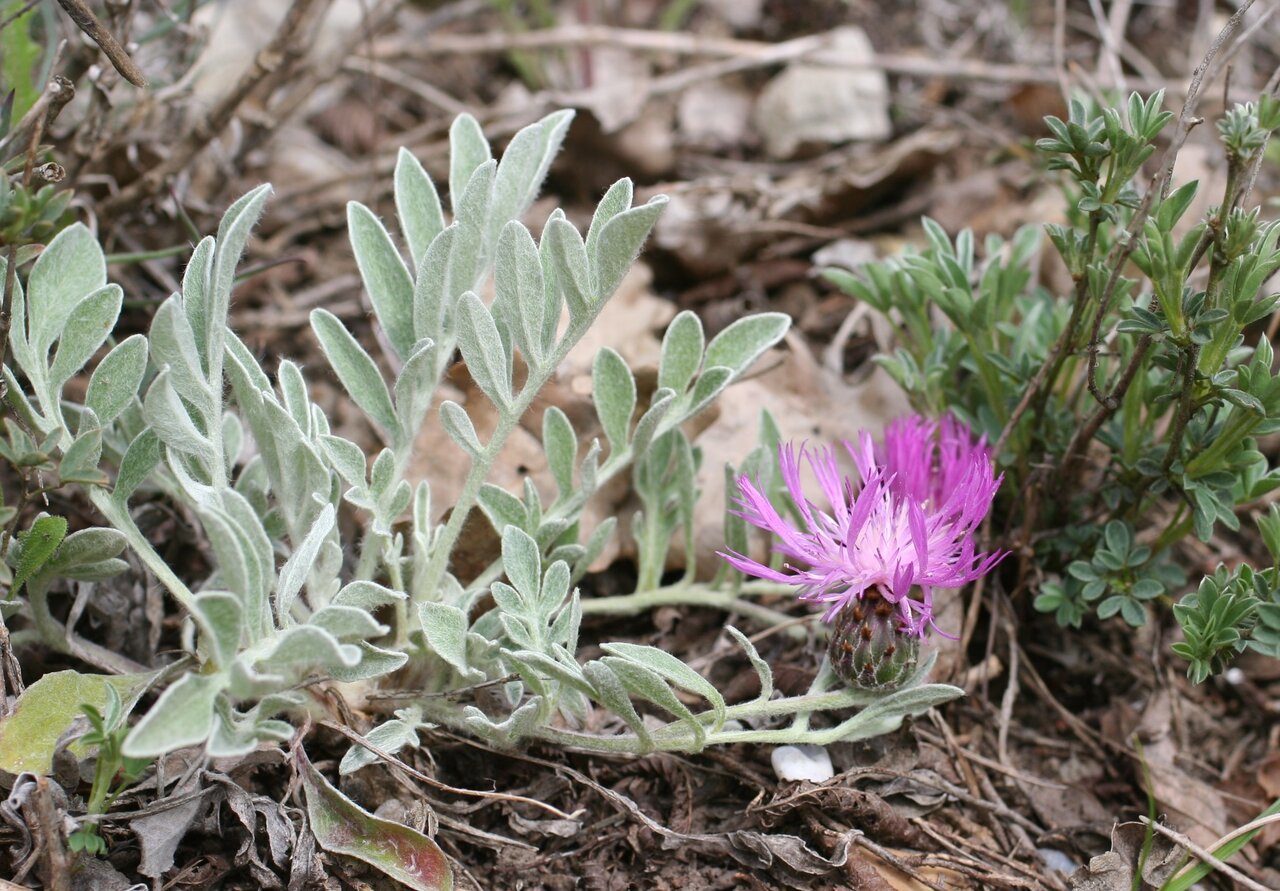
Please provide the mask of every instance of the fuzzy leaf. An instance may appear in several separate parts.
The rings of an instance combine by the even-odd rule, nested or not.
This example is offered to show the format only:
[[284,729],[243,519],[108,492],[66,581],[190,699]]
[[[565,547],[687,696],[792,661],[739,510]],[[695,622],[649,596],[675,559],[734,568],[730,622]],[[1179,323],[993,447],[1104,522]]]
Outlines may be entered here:
[[656,196],[645,204],[620,213],[611,219],[603,226],[591,260],[593,264],[596,302],[603,302],[613,294],[634,262],[640,250],[668,201],[667,196]]
[[472,379],[500,411],[505,410],[511,399],[510,364],[492,316],[489,311],[474,293],[466,292],[459,298],[457,336],[458,344]]
[[463,114],[456,117],[450,128],[450,171],[449,176],[450,198],[456,216],[462,194],[477,168],[492,158],[491,151],[488,143],[477,121],[470,114]]
[[153,758],[180,748],[203,743],[213,729],[215,700],[228,681],[222,673],[209,675],[188,673],[167,689],[130,733],[123,744],[124,756],[136,758]]
[[360,274],[376,315],[395,351],[402,360],[408,357],[416,341],[413,330],[413,298],[414,284],[410,274],[385,227],[367,207],[357,202],[347,204],[348,231]]
[[548,465],[555,480],[560,497],[565,498],[573,493],[573,475],[577,454],[577,440],[573,426],[563,411],[556,406],[549,406],[543,414],[542,442]]
[[103,425],[109,424],[126,408],[137,393],[145,374],[148,357],[148,340],[143,334],[135,334],[118,343],[99,363],[91,376],[84,404],[94,411]]
[[312,311],[310,318],[312,327],[331,366],[353,401],[390,437],[394,436],[398,428],[397,417],[385,382],[375,363],[336,316],[324,309],[319,308]]
[[718,690],[701,675],[675,656],[656,647],[620,642],[601,644],[601,649],[614,656],[620,657],[642,666],[681,688],[700,695],[712,705],[716,715],[715,730],[724,722],[725,702]]
[[397,214],[413,264],[414,270],[418,268],[431,242],[446,227],[438,193],[430,177],[417,159],[406,148],[401,148],[398,153],[394,176],[394,189]]
[[106,265],[102,250],[93,234],[82,223],[76,223],[63,230],[50,241],[33,266],[27,285],[28,326],[30,331],[30,346],[37,356],[43,357],[52,344],[62,333],[74,308],[86,297],[106,284]]
[[613,452],[617,452],[626,446],[630,431],[630,425],[637,398],[635,380],[624,359],[612,349],[604,347],[595,356],[592,375],[593,399],[597,414]]
[[441,404],[440,411],[442,425],[449,436],[473,458],[479,456],[483,450],[470,417],[462,406],[450,400],[446,400]]
[[761,313],[738,320],[719,333],[708,345],[703,364],[704,369],[719,366],[728,368],[737,376],[743,372],[766,350],[781,340],[791,325],[790,317],[782,313]]
[[465,679],[472,681],[483,679],[484,673],[469,665],[467,657],[467,646],[468,622],[466,613],[457,607],[439,602],[425,601],[419,605],[419,614],[423,632],[428,647],[453,668]]
[[678,394],[686,390],[701,364],[704,345],[704,334],[701,322],[696,314],[686,310],[678,314],[669,325],[663,339],[658,383],[659,387],[670,388]]
[[104,342],[115,326],[123,300],[123,293],[119,285],[108,285],[93,292],[77,303],[68,316],[65,327],[61,334],[50,372],[50,380],[53,387],[60,390],[63,384],[81,369]]

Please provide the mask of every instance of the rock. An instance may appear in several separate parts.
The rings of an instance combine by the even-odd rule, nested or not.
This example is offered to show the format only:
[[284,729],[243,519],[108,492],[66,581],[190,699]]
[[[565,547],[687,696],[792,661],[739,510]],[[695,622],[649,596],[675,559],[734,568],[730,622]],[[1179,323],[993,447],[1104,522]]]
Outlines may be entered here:
[[[852,70],[799,61],[790,65],[767,84],[756,103],[755,124],[763,139],[768,153],[775,158],[788,158],[806,143],[832,145],[854,140],[881,141],[892,135],[888,111],[889,92],[886,75],[880,70]],[[875,53],[864,31],[854,27],[843,27],[832,32],[833,45],[824,55],[837,58],[872,59]]]
[[783,781],[796,781],[803,780],[815,783],[820,783],[832,778],[835,774],[831,759],[826,749],[820,746],[804,744],[778,746],[771,754],[771,763],[779,779]]

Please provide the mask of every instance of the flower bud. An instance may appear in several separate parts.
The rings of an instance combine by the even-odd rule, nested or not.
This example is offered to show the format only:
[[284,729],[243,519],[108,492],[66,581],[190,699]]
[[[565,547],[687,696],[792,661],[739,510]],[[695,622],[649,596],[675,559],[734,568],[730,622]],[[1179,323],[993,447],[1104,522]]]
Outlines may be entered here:
[[828,655],[835,674],[852,687],[874,690],[890,690],[900,686],[912,675],[918,665],[920,638],[916,633],[902,628],[899,611],[874,588],[869,588],[861,599],[851,601],[840,610],[832,624]]

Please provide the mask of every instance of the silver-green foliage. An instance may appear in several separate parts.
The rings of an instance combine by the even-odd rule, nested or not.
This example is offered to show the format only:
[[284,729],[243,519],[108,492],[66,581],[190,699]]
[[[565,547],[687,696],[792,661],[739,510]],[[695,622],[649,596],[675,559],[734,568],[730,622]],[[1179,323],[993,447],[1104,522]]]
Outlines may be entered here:
[[[450,216],[421,164],[402,150],[394,173],[399,239],[363,204],[348,206],[349,239],[385,344],[381,363],[327,310],[315,310],[311,327],[335,374],[385,442],[372,460],[354,443],[332,432],[297,363],[281,359],[272,379],[226,323],[236,266],[270,193],[263,185],[229,207],[216,235],[199,242],[177,292],[159,306],[147,335],[124,339],[96,364],[83,407],[63,402],[62,387],[107,341],[121,306],[121,289],[106,283],[103,253],[86,228],[73,226],[50,243],[15,296],[12,353],[20,376],[5,368],[5,382],[23,422],[7,425],[6,458],[44,449],[60,462],[63,479],[87,484],[94,503],[114,529],[76,533],[43,549],[41,569],[25,572],[35,623],[51,641],[62,633],[45,600],[56,575],[95,579],[126,568],[117,556],[127,544],[184,608],[190,668],[165,690],[128,735],[124,754],[141,758],[200,743],[213,755],[232,755],[294,732],[280,715],[303,704],[302,681],[377,679],[413,661],[427,693],[493,683],[502,702],[487,712],[437,696],[403,709],[369,738],[387,750],[413,745],[422,725],[441,722],[507,745],[532,736],[622,750],[697,749],[710,742],[746,739],[735,718],[798,715],[791,737],[804,738],[810,710],[860,704],[839,693],[771,702],[768,669],[745,638],[735,635],[762,678],[761,700],[732,708],[702,676],[667,652],[630,644],[602,644],[603,656],[583,663],[577,656],[583,605],[574,584],[603,550],[615,523],[582,529],[583,508],[601,484],[630,471],[643,506],[636,523],[644,587],[654,587],[677,529],[691,542],[698,452],[681,428],[783,336],[789,321],[779,313],[744,318],[707,342],[697,317],[680,313],[665,334],[657,389],[641,412],[633,373],[618,354],[602,349],[593,366],[593,398],[605,440],[579,454],[577,430],[557,407],[542,413],[543,448],[558,494],[546,505],[531,484],[518,496],[486,482],[506,439],[622,280],[666,202],[660,197],[634,207],[631,182],[618,181],[603,197],[584,237],[557,209],[536,241],[522,222],[563,139],[572,115],[562,111],[518,132],[497,162],[475,121],[464,115],[451,128]],[[200,520],[214,570],[202,579],[168,565],[136,525],[131,502],[143,495],[169,498]],[[470,468],[447,523],[434,525],[429,484],[404,478],[414,440],[426,422],[438,422],[468,456]],[[483,442],[464,408],[448,401],[429,419],[435,389],[456,352],[497,411],[497,427]],[[448,571],[450,555],[473,506],[502,534],[502,556],[465,586]],[[927,686],[838,733],[846,736],[889,725],[957,691]],[[629,730],[612,740],[552,727],[581,727],[594,703],[614,713]],[[665,730],[651,730],[633,702],[638,698],[675,719]],[[358,541],[347,540],[337,519],[345,501],[362,517]],[[12,546],[9,564],[32,566],[38,543]],[[708,707],[695,714],[676,691],[702,698]],[[362,749],[343,760],[344,771],[369,762]],[[492,306],[477,297],[492,278]],[[110,489],[100,461],[114,471]],[[526,373],[514,375],[518,352]],[[477,609],[487,593],[494,608]]]

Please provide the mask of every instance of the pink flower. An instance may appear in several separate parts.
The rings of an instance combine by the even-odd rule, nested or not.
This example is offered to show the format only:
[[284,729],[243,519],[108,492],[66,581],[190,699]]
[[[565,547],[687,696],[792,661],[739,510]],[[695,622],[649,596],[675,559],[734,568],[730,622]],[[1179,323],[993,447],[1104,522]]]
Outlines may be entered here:
[[[777,537],[773,549],[787,558],[780,571],[733,552],[721,554],[732,566],[749,575],[798,587],[801,601],[830,604],[822,618],[830,623],[841,610],[873,589],[899,610],[902,629],[922,637],[933,622],[933,588],[957,588],[987,574],[1006,554],[1002,552],[977,553],[976,537],[1003,477],[993,477],[992,461],[983,439],[975,442],[967,429],[950,415],[935,423],[913,415],[890,423],[878,449],[867,432],[861,432],[858,444],[843,442],[857,469],[860,481],[844,477],[837,466],[835,449],[779,448],[782,480],[804,524],[801,529],[778,513],[767,497],[746,475],[739,478],[738,516]],[[800,460],[807,460],[830,507],[828,511],[804,498],[800,478]]]

